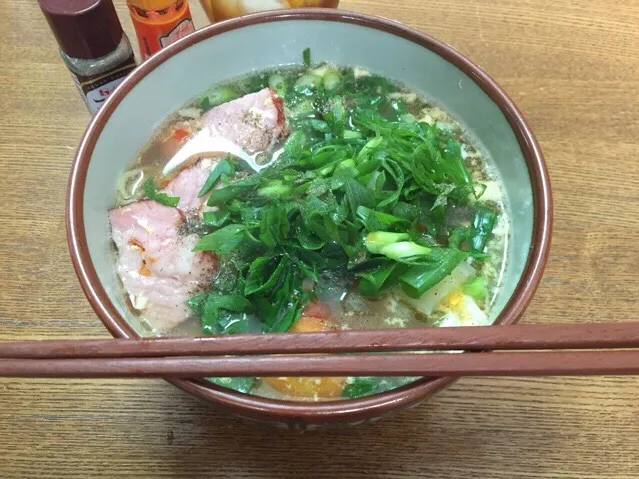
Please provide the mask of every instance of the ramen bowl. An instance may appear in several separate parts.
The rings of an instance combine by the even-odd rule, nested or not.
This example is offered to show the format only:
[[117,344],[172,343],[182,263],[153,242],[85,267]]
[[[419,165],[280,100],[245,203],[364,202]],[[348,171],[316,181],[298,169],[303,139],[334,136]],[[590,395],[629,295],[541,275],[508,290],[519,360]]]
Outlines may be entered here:
[[[300,51],[310,47],[315,60],[362,67],[400,82],[435,99],[478,138],[498,169],[506,194],[511,221],[507,262],[491,318],[497,325],[515,324],[531,300],[542,275],[549,249],[552,217],[550,185],[541,150],[521,113],[500,87],[483,70],[448,45],[400,23],[376,17],[326,9],[295,9],[259,13],[215,24],[186,37],[145,62],[122,83],[91,122],[81,142],[70,175],[67,204],[67,230],[72,261],[85,294],[102,322],[116,338],[137,338],[140,334],[128,310],[114,266],[109,235],[108,209],[113,205],[117,178],[163,119],[214,83],[275,66],[300,63]],[[207,403],[249,419],[289,428],[306,429],[367,422],[415,405],[452,384],[456,378],[425,378],[397,389],[357,399],[311,402],[275,400],[239,393],[196,379],[172,379],[168,381]]]

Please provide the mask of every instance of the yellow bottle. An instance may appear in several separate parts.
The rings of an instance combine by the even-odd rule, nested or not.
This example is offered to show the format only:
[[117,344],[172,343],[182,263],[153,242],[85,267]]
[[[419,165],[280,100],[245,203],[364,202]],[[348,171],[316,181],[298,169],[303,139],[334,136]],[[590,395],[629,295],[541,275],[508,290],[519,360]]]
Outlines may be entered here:
[[195,31],[188,2],[188,0],[127,0],[127,5],[129,9],[138,40],[142,59],[145,60],[158,51],[185,36]]
[[203,8],[206,12],[211,22],[220,21],[250,13],[266,10],[286,8],[313,7],[337,8],[340,0],[200,0]]

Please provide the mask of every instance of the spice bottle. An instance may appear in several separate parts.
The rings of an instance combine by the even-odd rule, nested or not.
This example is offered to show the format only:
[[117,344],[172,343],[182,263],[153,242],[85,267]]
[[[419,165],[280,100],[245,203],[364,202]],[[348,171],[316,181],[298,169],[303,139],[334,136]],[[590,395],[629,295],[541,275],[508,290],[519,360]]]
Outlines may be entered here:
[[133,50],[117,16],[112,0],[37,0],[52,30],[60,48],[60,53],[91,113],[97,112],[110,94],[136,66]]
[[127,2],[140,47],[141,57],[145,60],[158,51],[195,31],[189,7],[187,0],[127,0]]

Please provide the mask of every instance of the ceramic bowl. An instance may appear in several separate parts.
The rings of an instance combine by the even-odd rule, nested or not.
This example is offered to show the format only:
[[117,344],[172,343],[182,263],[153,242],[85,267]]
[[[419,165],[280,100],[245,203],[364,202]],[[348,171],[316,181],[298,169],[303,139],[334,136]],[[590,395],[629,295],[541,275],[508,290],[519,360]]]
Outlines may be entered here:
[[[112,95],[91,122],[80,144],[70,177],[67,205],[68,238],[72,259],[84,292],[101,320],[115,337],[138,337],[139,331],[126,305],[115,273],[110,245],[107,210],[113,205],[116,179],[162,120],[212,84],[249,72],[279,65],[299,63],[301,50],[310,46],[315,61],[327,61],[340,65],[357,65],[399,81],[437,100],[475,135],[494,159],[506,187],[512,223],[505,279],[494,310],[494,321],[499,324],[511,324],[517,321],[530,301],[540,280],[549,249],[551,226],[551,198],[549,181],[541,150],[523,116],[505,93],[483,70],[449,46],[419,31],[386,19],[336,10],[319,9],[267,11],[216,24],[196,32],[157,54],[131,74]],[[336,424],[354,424],[370,420],[415,405],[453,382],[454,378],[421,380],[393,391],[358,399],[316,403],[279,401],[241,394],[197,380],[170,380],[173,384],[203,400],[247,418],[293,428],[313,428]]]

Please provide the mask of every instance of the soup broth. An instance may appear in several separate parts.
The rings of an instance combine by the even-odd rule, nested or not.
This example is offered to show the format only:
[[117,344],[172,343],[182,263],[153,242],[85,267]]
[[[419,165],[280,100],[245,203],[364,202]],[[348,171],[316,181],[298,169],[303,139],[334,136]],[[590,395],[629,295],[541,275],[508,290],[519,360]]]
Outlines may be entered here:
[[[499,176],[477,140],[440,106],[401,84],[359,68],[308,64],[255,73],[211,88],[166,120],[124,172],[116,188],[116,203],[110,213],[116,267],[132,313],[138,317],[150,335],[195,335],[381,328],[405,328],[488,324],[507,258],[508,212]],[[216,384],[243,392],[281,399],[316,400],[358,397],[395,388],[417,378],[208,378]]]

